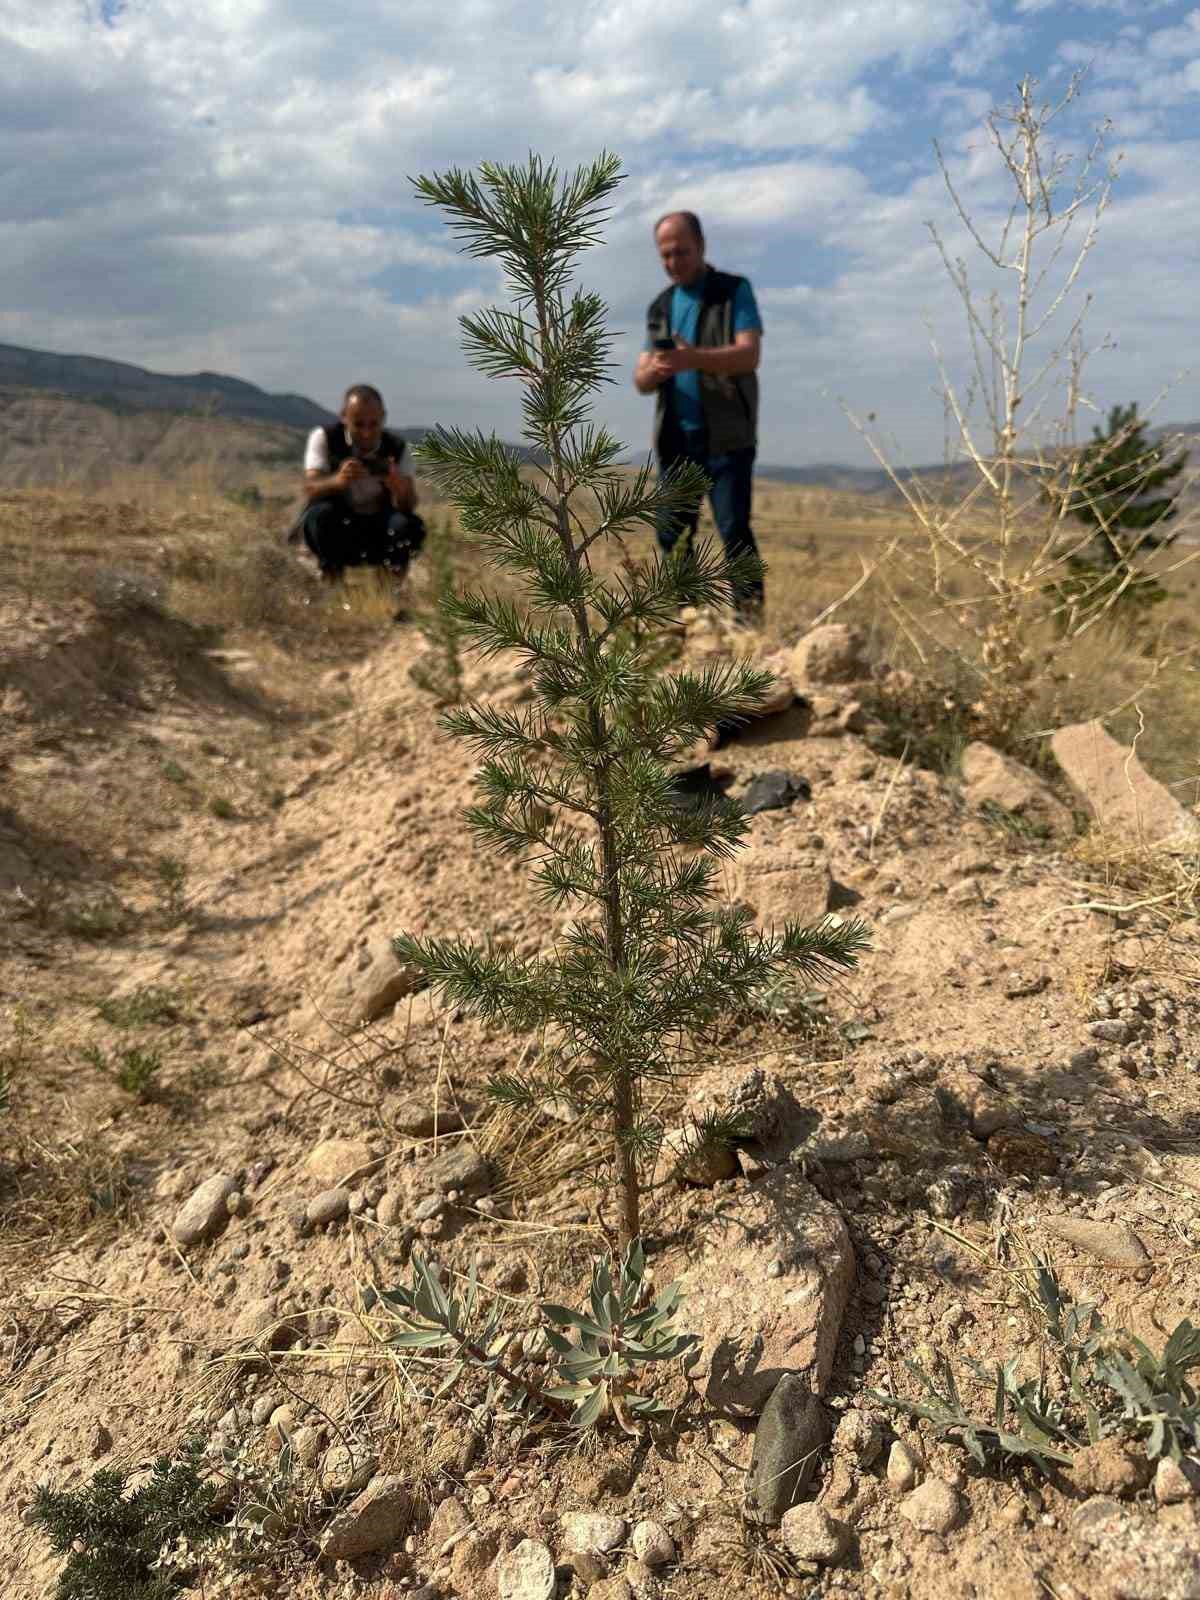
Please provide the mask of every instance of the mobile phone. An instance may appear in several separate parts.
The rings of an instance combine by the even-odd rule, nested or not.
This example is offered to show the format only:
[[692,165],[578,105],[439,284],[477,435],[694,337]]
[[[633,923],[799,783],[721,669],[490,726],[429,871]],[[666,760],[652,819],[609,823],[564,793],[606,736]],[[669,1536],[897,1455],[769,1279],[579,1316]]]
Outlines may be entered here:
[[653,339],[652,343],[654,351],[666,351],[675,349],[675,341],[673,337],[661,337]]

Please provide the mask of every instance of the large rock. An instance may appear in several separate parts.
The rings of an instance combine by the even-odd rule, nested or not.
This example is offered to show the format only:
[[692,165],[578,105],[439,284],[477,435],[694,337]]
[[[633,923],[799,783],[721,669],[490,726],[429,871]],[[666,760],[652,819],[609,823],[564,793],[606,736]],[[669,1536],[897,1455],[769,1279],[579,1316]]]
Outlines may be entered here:
[[348,998],[345,1008],[347,1021],[353,1025],[373,1022],[388,1014],[401,999],[427,986],[427,980],[420,969],[399,961],[389,939],[381,937],[371,940],[364,953],[366,961],[347,979]]
[[813,1392],[806,1374],[785,1374],[780,1378],[764,1408],[755,1433],[751,1462],[745,1488],[745,1515],[750,1519],[774,1527],[804,1492],[814,1474],[830,1431],[824,1408]]
[[173,1222],[172,1231],[177,1242],[185,1248],[215,1236],[228,1222],[227,1198],[238,1190],[238,1185],[234,1177],[224,1174],[217,1174],[202,1183],[181,1207]]
[[813,1391],[820,1395],[827,1381],[855,1269],[853,1249],[841,1215],[792,1166],[783,1166],[718,1208],[700,1232],[706,1246],[700,1257],[679,1258],[664,1265],[664,1279],[676,1279],[685,1295],[682,1324],[700,1334],[702,1342],[690,1365],[710,1404],[742,1414],[759,1414],[784,1373],[806,1373]]
[[465,1196],[474,1197],[487,1193],[491,1183],[490,1170],[486,1159],[472,1146],[465,1142],[460,1142],[419,1167],[414,1174],[414,1185],[419,1193],[456,1191]]
[[363,1492],[330,1522],[321,1541],[321,1552],[326,1558],[348,1560],[395,1547],[405,1535],[413,1510],[412,1496],[403,1478],[389,1475],[374,1478]]
[[773,1159],[780,1159],[799,1145],[812,1130],[817,1120],[813,1112],[800,1104],[787,1084],[775,1073],[764,1067],[735,1067],[714,1067],[694,1080],[687,1102],[687,1112],[697,1122],[711,1115],[738,1120],[744,1138]]
[[807,925],[819,922],[828,910],[832,881],[828,862],[824,856],[780,846],[750,844],[736,856],[731,869],[732,899],[750,906],[759,925],[781,927],[788,920]]
[[1067,837],[1074,831],[1072,813],[1041,778],[1023,764],[982,742],[973,741],[964,749],[961,765],[964,782],[964,797],[970,808],[978,810],[990,805],[1014,816],[1053,837]]
[[1145,771],[1134,751],[1116,742],[1096,720],[1059,729],[1051,738],[1052,752],[1074,789],[1091,810],[1098,824],[1131,842],[1193,848],[1200,839],[1200,820]]
[[614,1551],[625,1543],[629,1532],[629,1524],[623,1517],[598,1512],[574,1511],[561,1514],[560,1520],[564,1535],[566,1548],[573,1552],[604,1554]]
[[333,1188],[352,1182],[377,1168],[380,1164],[365,1141],[353,1139],[331,1138],[320,1141],[311,1151],[306,1162],[307,1171],[322,1184],[323,1188]]
[[871,669],[863,654],[865,640],[858,631],[844,624],[832,623],[816,628],[800,640],[791,652],[790,669],[792,681],[810,685],[853,683],[870,677]]
[[837,1563],[845,1553],[849,1545],[850,1535],[848,1528],[830,1516],[824,1508],[815,1504],[805,1504],[790,1509],[783,1517],[781,1530],[784,1543],[791,1554],[801,1560],[815,1562],[823,1565]]
[[1070,1531],[1089,1551],[1089,1600],[1200,1600],[1200,1529],[1194,1514],[1170,1524],[1165,1513],[1145,1518],[1108,1497],[1095,1495],[1079,1506],[1072,1517]]
[[557,1579],[553,1558],[548,1548],[539,1541],[526,1539],[497,1560],[495,1571],[500,1600],[549,1600],[556,1593]]
[[1047,1233],[1084,1253],[1115,1267],[1138,1268],[1149,1264],[1149,1257],[1140,1239],[1124,1225],[1068,1216],[1049,1216],[1042,1219],[1042,1226]]

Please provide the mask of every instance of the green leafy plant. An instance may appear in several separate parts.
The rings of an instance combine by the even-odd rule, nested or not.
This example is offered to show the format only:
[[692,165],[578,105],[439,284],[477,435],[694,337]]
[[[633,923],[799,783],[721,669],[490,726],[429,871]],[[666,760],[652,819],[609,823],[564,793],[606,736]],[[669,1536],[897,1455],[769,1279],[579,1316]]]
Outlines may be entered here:
[[650,1418],[667,1410],[654,1396],[641,1392],[639,1381],[647,1364],[678,1359],[698,1344],[695,1334],[675,1332],[674,1317],[683,1296],[677,1284],[668,1286],[649,1304],[643,1303],[645,1260],[640,1242],[633,1243],[627,1251],[615,1280],[607,1260],[594,1262],[588,1311],[582,1312],[549,1302],[539,1308],[550,1325],[545,1337],[557,1361],[561,1382],[548,1390],[553,1398],[573,1402],[572,1424],[588,1427],[611,1414],[627,1432],[636,1432],[635,1420]]
[[1112,406],[1105,428],[1094,427],[1092,441],[1073,459],[1065,492],[1065,512],[1095,529],[1100,559],[1109,567],[1127,567],[1133,555],[1170,544],[1175,536],[1163,530],[1177,514],[1178,487],[1171,487],[1186,465],[1187,451],[1169,457],[1167,444],[1146,438],[1147,423],[1134,404]]
[[436,1394],[448,1393],[470,1365],[499,1379],[520,1402],[543,1407],[563,1421],[569,1420],[570,1411],[541,1385],[520,1372],[504,1358],[512,1335],[501,1327],[501,1303],[495,1299],[484,1310],[474,1264],[460,1293],[445,1284],[437,1268],[416,1250],[411,1257],[412,1284],[372,1290],[371,1295],[399,1325],[399,1331],[387,1334],[385,1343],[394,1351],[413,1354],[450,1352],[450,1367]]
[[494,440],[453,430],[431,436],[421,449],[424,466],[457,506],[463,531],[499,569],[518,577],[524,604],[473,591],[447,597],[444,608],[484,654],[515,651],[528,677],[531,701],[520,709],[469,703],[446,711],[442,725],[483,757],[468,825],[488,850],[527,858],[535,886],[547,904],[580,912],[554,956],[532,959],[454,939],[397,938],[395,951],[441,988],[452,1005],[518,1032],[552,1033],[557,1042],[526,1070],[497,1075],[491,1092],[501,1104],[531,1109],[560,1093],[577,1104],[615,1175],[617,1249],[624,1260],[640,1231],[641,1172],[656,1154],[664,1129],[642,1106],[645,1086],[671,1084],[687,1070],[688,1044],[724,1013],[735,1012],[780,968],[810,979],[853,965],[867,938],[861,923],[828,921],[761,934],[744,909],[713,905],[718,867],[741,842],[748,823],[737,807],[721,798],[686,811],[674,803],[671,764],[707,730],[745,716],[768,690],[770,674],[736,659],[716,660],[697,672],[664,673],[656,668],[656,635],[686,606],[724,606],[759,565],[753,559],[730,563],[708,546],[627,566],[606,581],[592,563],[599,542],[651,529],[660,513],[694,502],[706,484],[692,468],[656,481],[649,468],[620,469],[621,443],[590,419],[592,398],[610,368],[603,301],[571,284],[577,256],[596,241],[620,173],[617,159],[605,155],[565,177],[534,155],[522,166],[486,165],[417,180],[418,196],[443,210],[467,253],[502,263],[513,303],[461,319],[466,348],[479,371],[521,382],[526,458]]
[[216,795],[211,798],[208,807],[210,814],[214,817],[221,820],[230,820],[237,816],[236,808],[230,799],[222,795]]
[[162,1067],[161,1057],[155,1052],[143,1050],[132,1046],[119,1053],[115,1070],[116,1082],[121,1089],[135,1098],[143,1101],[152,1097],[156,1078]]
[[101,1048],[93,1043],[81,1048],[80,1055],[84,1061],[106,1075],[111,1075],[121,1090],[142,1101],[152,1098],[155,1087],[155,1080],[162,1067],[161,1057],[155,1052],[132,1047],[120,1051],[111,1061]]
[[991,1398],[986,1416],[966,1405],[953,1369],[946,1357],[939,1357],[932,1373],[914,1361],[904,1363],[923,1391],[918,1401],[874,1391],[875,1401],[931,1423],[938,1436],[958,1441],[981,1467],[997,1466],[1006,1458],[1026,1458],[1043,1471],[1071,1463],[1074,1451],[1114,1434],[1141,1445],[1151,1460],[1200,1452],[1200,1397],[1192,1376],[1200,1367],[1200,1330],[1185,1318],[1172,1333],[1157,1356],[1139,1338],[1105,1326],[1093,1304],[1067,1298],[1050,1264],[1036,1263],[1035,1289],[1027,1298],[1044,1334],[1044,1356],[1036,1375],[1018,1378],[1019,1357],[988,1369],[972,1361],[967,1367]]
[[62,917],[64,929],[72,935],[95,942],[100,942],[121,937],[129,931],[133,922],[132,913],[114,893],[106,892],[93,899],[74,903],[64,910]]
[[181,998],[171,990],[152,985],[142,986],[125,996],[108,996],[96,1002],[96,1012],[110,1026],[121,1029],[131,1029],[180,1022],[188,1012]]
[[130,1493],[125,1475],[117,1470],[101,1469],[80,1491],[59,1491],[39,1486],[30,1513],[30,1522],[45,1533],[56,1552],[68,1557],[55,1589],[56,1600],[168,1600],[184,1587],[190,1573],[159,1563],[181,1540],[197,1550],[217,1536],[218,1528],[208,1515],[214,1490],[202,1477],[200,1444],[192,1442],[175,1461],[165,1456],[155,1461],[149,1480]]
[[187,885],[188,871],[186,863],[174,856],[167,855],[157,858],[154,869],[155,880],[161,899],[164,919],[169,926],[179,923],[187,913]]
[[424,1257],[414,1251],[411,1284],[372,1293],[401,1328],[386,1337],[387,1346],[399,1352],[448,1354],[450,1366],[437,1394],[448,1393],[469,1366],[485,1372],[503,1384],[518,1405],[532,1405],[577,1428],[588,1428],[610,1416],[628,1431],[666,1409],[643,1386],[647,1366],[679,1358],[696,1345],[695,1335],[676,1332],[674,1321],[682,1296],[677,1286],[667,1287],[651,1302],[646,1296],[644,1251],[637,1241],[626,1252],[615,1275],[605,1259],[594,1262],[588,1307],[582,1312],[554,1302],[538,1303],[547,1352],[555,1369],[553,1382],[543,1382],[506,1357],[513,1337],[501,1324],[502,1302],[494,1297],[485,1311],[474,1268],[456,1292]]

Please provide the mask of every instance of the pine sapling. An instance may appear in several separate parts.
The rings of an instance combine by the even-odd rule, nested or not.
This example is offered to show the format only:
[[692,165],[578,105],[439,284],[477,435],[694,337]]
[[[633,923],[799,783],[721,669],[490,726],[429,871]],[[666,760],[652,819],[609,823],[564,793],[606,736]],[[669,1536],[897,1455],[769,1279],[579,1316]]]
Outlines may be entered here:
[[422,448],[425,468],[458,507],[462,528],[499,570],[517,576],[523,605],[478,590],[447,597],[447,611],[484,655],[514,651],[527,675],[532,699],[520,709],[471,702],[446,711],[442,725],[482,756],[469,826],[487,849],[526,858],[536,890],[548,906],[577,912],[554,954],[528,958],[450,938],[399,937],[398,956],[420,967],[455,1006],[518,1032],[537,1031],[552,1043],[528,1070],[499,1075],[490,1086],[498,1101],[531,1109],[560,1094],[575,1102],[614,1173],[621,1259],[639,1237],[642,1178],[658,1149],[664,1128],[644,1107],[647,1089],[672,1084],[686,1069],[688,1043],[721,1014],[742,1009],[772,976],[785,970],[810,980],[853,965],[866,940],[861,924],[834,919],[760,934],[746,910],[716,904],[717,874],[747,831],[744,815],[724,799],[683,810],[672,791],[671,764],[701,736],[748,714],[766,692],[771,675],[737,659],[666,674],[656,669],[657,639],[685,607],[722,606],[760,568],[753,558],[730,562],[710,546],[622,566],[606,580],[592,560],[605,542],[652,529],[660,514],[693,503],[706,484],[693,468],[656,480],[650,468],[620,469],[621,444],[589,414],[610,368],[605,306],[597,294],[572,286],[577,257],[598,240],[620,163],[607,153],[567,176],[534,155],[522,166],[482,165],[476,174],[455,170],[417,180],[420,198],[443,211],[467,253],[503,264],[511,302],[461,319],[466,351],[478,371],[521,383],[525,438],[537,467],[495,439],[454,430],[433,435]]

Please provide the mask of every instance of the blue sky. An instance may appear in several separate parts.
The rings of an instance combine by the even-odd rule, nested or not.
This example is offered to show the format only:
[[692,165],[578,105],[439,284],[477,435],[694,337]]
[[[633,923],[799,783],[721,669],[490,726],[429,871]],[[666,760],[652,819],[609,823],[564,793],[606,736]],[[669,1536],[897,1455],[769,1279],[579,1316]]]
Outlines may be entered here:
[[[1079,283],[1088,294],[1085,404],[1137,399],[1164,421],[1200,419],[1200,374],[1184,370],[1197,341],[1196,261],[1200,260],[1200,7],[1165,0],[730,0],[699,11],[692,0],[412,0],[404,6],[364,0],[52,0],[0,0],[0,341],[107,356],[170,371],[215,369],[332,404],[348,381],[377,381],[397,422],[455,421],[513,433],[519,414],[516,395],[469,372],[457,347],[456,316],[497,296],[495,271],[458,255],[445,229],[411,199],[408,174],[538,151],[570,164],[605,146],[620,153],[627,171],[604,246],[585,259],[581,275],[611,302],[619,381],[602,396],[601,415],[634,447],[647,442],[650,408],[627,383],[647,303],[661,282],[649,225],[668,206],[689,205],[705,219],[713,262],[753,278],[765,319],[761,457],[783,463],[867,459],[841,407],[874,412],[898,459],[938,458],[945,433],[931,333],[956,385],[968,379],[963,313],[925,226],[936,220],[955,255],[967,246],[933,158],[936,138],[971,210],[989,228],[1002,215],[1003,183],[981,119],[1030,72],[1051,100],[1086,66],[1084,91],[1055,126],[1061,150],[1078,158],[1095,126],[1110,118],[1109,151],[1122,170]],[[984,269],[972,280],[983,294],[994,284]]]

